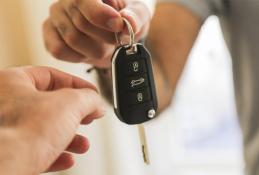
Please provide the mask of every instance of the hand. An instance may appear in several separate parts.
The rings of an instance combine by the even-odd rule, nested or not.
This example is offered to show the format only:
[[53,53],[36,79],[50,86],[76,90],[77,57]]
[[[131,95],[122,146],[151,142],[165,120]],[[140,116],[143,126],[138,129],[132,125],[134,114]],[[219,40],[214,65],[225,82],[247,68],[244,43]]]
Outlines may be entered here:
[[15,68],[0,71],[0,166],[0,170],[1,174],[18,175],[38,174],[45,171],[54,171],[63,170],[69,168],[73,165],[73,158],[71,153],[82,153],[86,152],[89,146],[88,140],[83,136],[75,134],[80,124],[87,124],[104,114],[104,106],[102,101],[96,91],[96,88],[91,84],[81,79],[51,68],[41,67],[29,67],[25,68]]
[[74,62],[83,62],[91,64],[99,68],[109,68],[111,65],[111,56],[114,51],[116,43],[115,39],[114,32],[121,32],[125,33],[124,24],[122,17],[126,18],[131,24],[136,35],[137,40],[144,36],[146,34],[152,14],[152,10],[149,6],[153,0],[60,0],[51,6],[50,11],[50,16],[44,24],[43,31],[46,47],[54,57],[63,60]]

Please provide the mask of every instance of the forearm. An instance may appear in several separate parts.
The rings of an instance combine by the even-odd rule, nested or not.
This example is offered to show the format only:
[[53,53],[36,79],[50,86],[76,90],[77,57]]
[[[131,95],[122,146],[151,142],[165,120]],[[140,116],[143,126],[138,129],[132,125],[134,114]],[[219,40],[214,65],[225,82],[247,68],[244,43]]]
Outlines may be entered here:
[[171,100],[176,88],[179,79],[183,70],[189,54],[192,47],[196,39],[202,24],[199,18],[183,7],[173,3],[161,3],[157,5],[156,12],[153,19],[151,23],[150,29],[147,40],[147,46],[151,52],[153,58],[154,72],[157,88],[158,97],[159,105],[159,112],[165,108],[170,104]]

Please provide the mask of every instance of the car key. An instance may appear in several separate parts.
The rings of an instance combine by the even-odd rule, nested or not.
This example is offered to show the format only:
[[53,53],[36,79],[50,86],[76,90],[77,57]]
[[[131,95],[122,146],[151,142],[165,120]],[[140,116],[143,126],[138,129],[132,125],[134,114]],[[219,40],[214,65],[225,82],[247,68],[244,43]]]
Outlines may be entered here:
[[115,112],[118,118],[123,122],[129,124],[140,124],[150,120],[154,118],[157,108],[157,101],[155,84],[154,80],[151,60],[151,56],[147,50],[142,44],[138,43],[134,43],[134,33],[128,21],[124,20],[128,27],[131,39],[129,44],[125,45],[121,45],[118,47],[113,55],[112,62],[112,68],[113,90],[113,99]]
[[112,69],[113,91],[113,95],[114,109],[117,116],[121,121],[127,124],[133,125],[134,124],[138,124],[138,128],[140,140],[143,159],[146,164],[150,163],[147,146],[145,131],[144,126],[141,124],[154,118],[156,113],[157,107],[158,106],[157,101],[155,85],[152,68],[151,57],[148,51],[142,44],[138,43],[134,43],[134,32],[129,22],[125,18],[124,20],[128,29],[130,36],[130,44],[124,45],[120,42],[117,34],[115,35],[119,46],[115,51],[112,58]]

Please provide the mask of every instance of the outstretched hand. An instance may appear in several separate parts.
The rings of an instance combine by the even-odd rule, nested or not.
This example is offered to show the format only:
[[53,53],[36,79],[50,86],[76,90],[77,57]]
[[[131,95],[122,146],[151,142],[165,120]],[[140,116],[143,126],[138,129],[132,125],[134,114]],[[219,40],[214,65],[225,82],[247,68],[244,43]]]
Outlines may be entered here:
[[0,163],[0,171],[4,174],[18,174],[23,175],[34,174],[38,174],[45,171],[57,171],[69,168],[73,165],[73,158],[71,153],[82,153],[86,152],[89,146],[88,140],[83,136],[75,134],[80,124],[87,124],[104,114],[104,105],[94,86],[86,81],[51,68],[43,67],[27,67],[25,68],[14,68],[0,71]]

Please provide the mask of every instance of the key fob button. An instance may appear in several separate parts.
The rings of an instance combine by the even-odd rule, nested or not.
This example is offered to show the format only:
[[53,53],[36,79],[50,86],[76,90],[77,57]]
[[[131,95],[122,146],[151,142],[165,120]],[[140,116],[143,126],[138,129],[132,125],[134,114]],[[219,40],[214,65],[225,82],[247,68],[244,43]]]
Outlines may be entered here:
[[127,68],[127,74],[130,75],[134,74],[138,74],[146,72],[145,60],[143,59],[137,59],[139,60],[131,61],[129,62]]
[[131,125],[136,124],[140,124],[148,121],[154,118],[155,113],[158,105],[157,101],[155,84],[152,67],[151,57],[147,49],[141,44],[137,43],[132,46],[134,48],[128,48],[128,45],[123,46],[119,46],[116,50],[113,55],[112,62],[112,72],[113,96],[114,110],[117,117],[123,122]]
[[148,86],[148,81],[147,74],[145,74],[143,75],[131,77],[128,80],[128,86],[130,90],[133,90],[141,88]]
[[151,97],[149,88],[147,88],[145,89],[132,92],[129,93],[129,101],[130,105],[134,105],[144,103],[151,100]]

